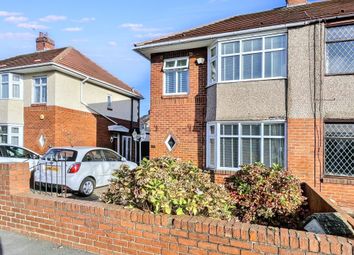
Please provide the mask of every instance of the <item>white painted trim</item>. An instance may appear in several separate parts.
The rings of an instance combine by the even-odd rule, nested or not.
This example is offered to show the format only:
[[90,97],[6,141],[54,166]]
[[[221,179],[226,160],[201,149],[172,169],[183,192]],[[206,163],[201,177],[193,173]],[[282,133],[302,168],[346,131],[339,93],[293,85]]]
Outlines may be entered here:
[[[168,150],[171,151],[174,149],[177,143],[177,142],[173,135],[169,134],[166,140],[165,139],[165,144]],[[168,141],[171,139],[169,138],[174,138],[172,139],[176,142],[175,143],[173,147],[170,147],[170,144],[169,146]]]

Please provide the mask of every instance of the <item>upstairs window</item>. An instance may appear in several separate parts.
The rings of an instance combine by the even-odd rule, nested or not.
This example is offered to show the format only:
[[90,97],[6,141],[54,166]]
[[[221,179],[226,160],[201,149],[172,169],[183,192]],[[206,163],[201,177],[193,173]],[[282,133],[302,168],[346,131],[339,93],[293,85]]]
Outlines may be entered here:
[[[236,40],[225,42],[219,42],[217,46],[212,46],[209,51],[209,58],[211,59],[209,62],[209,84],[220,82],[264,79],[275,78],[286,78],[287,74],[287,36],[284,34],[268,36]],[[217,47],[221,47],[218,55]],[[219,73],[220,77],[217,76]]]
[[347,25],[345,26],[331,27],[327,28],[326,33],[326,74],[350,74],[354,73],[354,25]]
[[107,97],[107,110],[111,110],[109,111],[113,110],[112,101],[112,97],[113,96],[109,95]]
[[9,73],[5,73],[7,74],[1,74],[0,77],[0,99],[21,99],[22,97],[22,80],[21,76],[15,74]]
[[164,74],[164,94],[166,95],[187,94],[189,89],[189,58],[178,58],[176,59],[168,59],[164,61],[164,68],[163,66]]
[[35,77],[34,80],[34,95],[33,102],[41,104],[42,103],[46,103],[47,101],[47,77]]

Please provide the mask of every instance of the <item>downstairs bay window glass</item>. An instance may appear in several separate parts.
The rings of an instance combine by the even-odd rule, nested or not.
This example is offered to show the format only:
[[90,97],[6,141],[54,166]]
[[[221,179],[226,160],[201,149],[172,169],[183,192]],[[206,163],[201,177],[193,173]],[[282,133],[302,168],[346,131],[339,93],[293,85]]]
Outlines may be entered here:
[[[261,162],[268,166],[274,164],[285,165],[285,123],[229,123],[225,124],[221,123],[217,125],[213,124],[217,127],[215,136],[208,135],[207,150],[207,162],[210,162],[210,156],[216,154],[216,163],[213,157],[214,168],[229,169],[239,169],[240,166],[244,164],[251,164],[257,162]],[[218,146],[215,148],[215,139],[216,139]]]
[[23,134],[23,126],[5,125],[0,125],[0,143],[13,145],[22,146]]

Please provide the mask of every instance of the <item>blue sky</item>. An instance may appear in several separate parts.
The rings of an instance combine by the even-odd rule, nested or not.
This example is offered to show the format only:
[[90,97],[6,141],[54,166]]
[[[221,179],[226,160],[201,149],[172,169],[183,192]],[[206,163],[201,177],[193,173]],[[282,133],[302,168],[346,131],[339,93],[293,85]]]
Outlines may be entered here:
[[127,1],[107,0],[62,0],[58,1],[30,0],[1,0],[0,9],[0,59],[10,57],[18,54],[29,53],[35,51],[35,45],[34,41],[39,31],[48,32],[51,38],[55,40],[56,47],[73,46],[116,76],[141,92],[145,98],[142,103],[141,108],[142,114],[148,113],[150,92],[149,88],[150,78],[150,66],[147,60],[132,51],[133,43],[142,41],[173,32],[180,31],[228,17],[241,14],[265,10],[286,5],[284,0],[177,0],[131,0]]

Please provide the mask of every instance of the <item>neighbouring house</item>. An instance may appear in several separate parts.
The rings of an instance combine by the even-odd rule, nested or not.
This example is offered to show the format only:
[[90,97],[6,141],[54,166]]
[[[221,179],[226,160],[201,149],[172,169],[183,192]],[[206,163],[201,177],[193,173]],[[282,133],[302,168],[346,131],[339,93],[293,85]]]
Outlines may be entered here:
[[141,150],[141,159],[145,158],[149,159],[149,155],[150,139],[150,110],[149,113],[141,117],[140,118],[140,128],[141,132],[144,132],[145,134],[146,135],[144,140],[140,142]]
[[43,154],[50,146],[98,146],[111,148],[116,150],[129,160],[137,160],[137,149],[131,135],[134,129],[139,129],[139,108],[142,97],[140,93],[109,73],[77,50],[70,47],[55,49],[53,40],[41,32],[36,40],[36,52],[29,54],[12,57],[0,61],[0,143],[22,145]]
[[280,164],[341,205],[354,206],[354,0],[334,0],[309,3],[305,0],[288,0],[284,7],[262,12],[237,16],[161,38],[136,44],[134,50],[151,61],[151,91],[150,156],[172,155],[187,160],[192,160],[204,169],[211,169],[217,182],[239,169],[241,165],[254,162],[262,162],[269,166],[274,163]]

